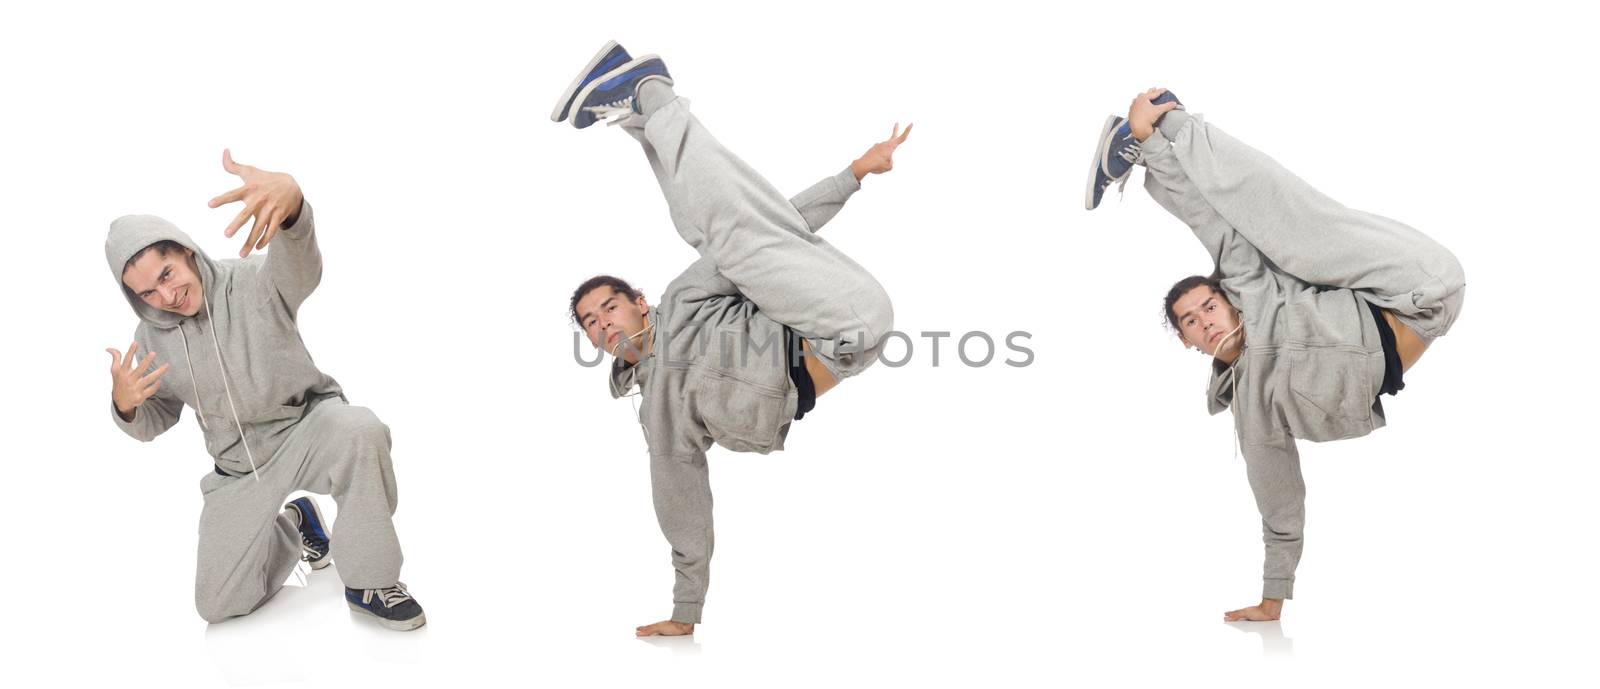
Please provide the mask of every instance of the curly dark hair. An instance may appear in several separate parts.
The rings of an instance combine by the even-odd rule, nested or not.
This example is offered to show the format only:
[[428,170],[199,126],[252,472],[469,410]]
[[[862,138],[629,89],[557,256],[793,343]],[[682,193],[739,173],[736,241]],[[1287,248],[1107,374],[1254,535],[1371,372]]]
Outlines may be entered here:
[[581,283],[571,296],[568,314],[570,319],[581,327],[577,320],[576,308],[579,301],[592,290],[602,287],[610,287],[617,293],[624,295],[630,301],[636,300],[643,295],[641,291],[635,288],[623,279],[608,275],[598,275]]
[[1222,289],[1218,275],[1214,273],[1210,276],[1193,275],[1178,281],[1169,290],[1165,298],[1163,310],[1167,324],[1174,333],[1182,334],[1178,321],[1178,316],[1173,310],[1176,301],[1193,289],[1202,285],[1209,286],[1215,293],[1222,294]]

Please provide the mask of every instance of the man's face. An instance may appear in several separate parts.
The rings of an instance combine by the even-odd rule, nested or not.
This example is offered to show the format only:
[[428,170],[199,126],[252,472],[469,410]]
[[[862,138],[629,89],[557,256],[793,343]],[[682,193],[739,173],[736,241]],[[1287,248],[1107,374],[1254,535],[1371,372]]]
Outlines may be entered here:
[[157,248],[142,253],[132,265],[123,272],[122,281],[135,294],[147,304],[155,308],[190,318],[197,314],[202,305],[203,291],[190,250],[170,251],[163,256]]
[[1177,316],[1180,337],[1186,345],[1192,346],[1208,356],[1232,360],[1244,345],[1244,333],[1236,312],[1223,294],[1217,292],[1208,285],[1199,285],[1181,296],[1173,305],[1173,311]]
[[[646,324],[647,304],[643,295],[632,301],[609,285],[602,285],[591,290],[580,298],[576,310],[578,321],[592,344],[635,364]],[[633,343],[623,348],[623,339],[633,337]]]

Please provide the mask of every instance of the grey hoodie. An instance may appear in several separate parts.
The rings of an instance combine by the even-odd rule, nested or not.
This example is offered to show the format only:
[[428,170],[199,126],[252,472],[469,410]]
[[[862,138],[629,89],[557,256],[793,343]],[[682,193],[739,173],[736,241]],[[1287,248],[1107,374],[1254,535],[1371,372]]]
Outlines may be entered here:
[[[132,422],[123,420],[112,404],[112,418],[126,434],[147,442],[176,424],[185,406],[198,410],[207,448],[219,468],[235,476],[252,472],[250,455],[258,466],[271,459],[289,431],[318,401],[343,395],[337,382],[316,368],[296,329],[297,308],[321,281],[321,257],[314,237],[312,209],[304,203],[294,225],[281,228],[265,255],[257,253],[245,259],[213,260],[173,224],[156,216],[132,215],[118,218],[111,225],[104,250],[112,277],[140,320],[134,336],[142,351],[157,354],[149,370],[170,362],[157,393],[136,409]],[[203,290],[203,306],[195,317],[184,317],[148,306],[121,282],[125,262],[145,247],[162,240],[171,240],[193,250]]]
[[1194,115],[1174,110],[1159,120],[1158,129],[1141,146],[1149,172],[1145,187],[1158,202],[1188,224],[1215,260],[1227,298],[1241,311],[1246,340],[1235,366],[1214,366],[1208,389],[1209,410],[1214,414],[1231,408],[1253,493],[1261,513],[1265,546],[1263,598],[1292,598],[1295,570],[1301,553],[1305,490],[1295,440],[1326,441],[1363,436],[1386,423],[1376,395],[1383,381],[1384,354],[1369,304],[1387,310],[1426,342],[1445,334],[1459,314],[1464,298],[1465,274],[1455,255],[1430,237],[1397,221],[1347,207],[1319,192],[1271,159]]
[[1249,481],[1262,519],[1264,548],[1263,598],[1292,599],[1294,578],[1303,547],[1305,489],[1295,439],[1326,441],[1363,436],[1386,424],[1376,393],[1383,380],[1384,355],[1376,326],[1365,302],[1348,289],[1319,290],[1276,274],[1270,286],[1222,282],[1231,302],[1240,306],[1247,342],[1235,366],[1214,365],[1208,391],[1208,410],[1214,415],[1231,408]]
[[[1384,425],[1383,410],[1376,398],[1384,374],[1384,352],[1367,303],[1356,291],[1313,286],[1275,268],[1240,232],[1209,208],[1215,199],[1243,187],[1211,188],[1234,180],[1206,166],[1225,152],[1244,155],[1232,140],[1222,141],[1220,133],[1190,126],[1175,147],[1168,139],[1171,133],[1158,129],[1142,146],[1151,192],[1187,221],[1215,260],[1226,297],[1240,311],[1246,339],[1243,351],[1233,366],[1214,365],[1207,393],[1209,410],[1213,415],[1231,408],[1248,476],[1262,519],[1265,550],[1263,598],[1291,599],[1295,572],[1303,546],[1305,490],[1294,440],[1327,441],[1363,436]],[[1293,201],[1281,195],[1262,194],[1259,203],[1284,204]]]
[[[650,315],[655,340],[650,354],[631,367],[620,358],[614,361],[609,382],[613,397],[624,397],[637,385],[642,399],[638,411],[650,454],[653,498],[659,523],[670,544],[676,576],[672,620],[682,623],[699,623],[709,579],[709,563],[713,548],[712,501],[705,452],[714,443],[734,451],[766,453],[782,449],[798,401],[784,359],[785,326],[772,320],[741,295],[710,258],[700,258],[671,283]],[[860,186],[849,169],[824,179],[790,200],[813,233],[820,230]]]

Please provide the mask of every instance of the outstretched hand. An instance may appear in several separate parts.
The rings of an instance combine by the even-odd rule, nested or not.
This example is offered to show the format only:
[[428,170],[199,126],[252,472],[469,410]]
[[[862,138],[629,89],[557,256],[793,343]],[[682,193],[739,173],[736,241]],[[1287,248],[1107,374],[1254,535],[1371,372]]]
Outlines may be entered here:
[[694,631],[694,624],[686,624],[668,620],[636,627],[636,637],[659,636],[673,636],[692,635]]
[[897,122],[889,139],[875,144],[865,153],[851,164],[851,171],[859,182],[869,174],[879,174],[893,170],[893,155],[897,147],[904,142],[915,124],[908,124],[902,133]]
[[251,166],[238,164],[231,157],[231,152],[225,148],[223,155],[223,166],[226,171],[240,177],[244,185],[209,200],[208,207],[215,208],[242,200],[245,206],[224,231],[225,236],[231,238],[253,215],[254,224],[239,254],[242,259],[253,250],[263,250],[276,235],[282,225],[291,224],[296,220],[303,201],[303,196],[297,183],[289,174],[262,170]]
[[125,355],[112,347],[105,350],[112,356],[111,373],[113,380],[113,402],[119,414],[127,420],[131,421],[136,409],[159,390],[161,382],[160,378],[168,369],[170,364],[164,364],[148,374],[142,374],[153,363],[155,352],[148,352],[141,361],[134,356],[138,348],[138,343],[132,343]]
[[1168,89],[1162,88],[1151,88],[1135,97],[1130,105],[1127,120],[1132,134],[1141,143],[1153,133],[1156,121],[1165,113],[1178,107],[1178,102],[1170,101],[1157,105],[1150,102],[1165,93]]
[[1283,600],[1273,599],[1263,599],[1259,605],[1248,607],[1226,612],[1224,616],[1224,622],[1249,621],[1271,621],[1280,619],[1283,604]]

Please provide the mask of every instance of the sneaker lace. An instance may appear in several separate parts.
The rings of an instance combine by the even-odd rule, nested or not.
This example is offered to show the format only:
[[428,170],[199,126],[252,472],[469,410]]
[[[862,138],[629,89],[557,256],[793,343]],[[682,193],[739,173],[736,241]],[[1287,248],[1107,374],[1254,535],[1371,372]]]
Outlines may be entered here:
[[1116,155],[1131,165],[1137,163],[1142,151],[1140,143],[1136,140],[1130,139],[1121,149],[1116,152]]
[[312,553],[307,550],[317,552],[319,555],[327,545],[328,541],[320,539],[316,539],[302,533],[302,540],[304,547],[302,555],[302,559],[309,561],[312,557]]
[[[1135,139],[1129,138],[1126,143],[1121,149],[1116,151],[1117,156],[1131,165],[1137,164],[1140,160],[1142,153],[1142,149],[1139,142]],[[1132,176],[1131,171],[1122,176],[1119,180],[1107,179],[1102,188],[1102,193],[1114,181],[1118,181],[1118,196],[1120,201],[1123,196],[1127,183]]]
[[386,608],[393,608],[407,601],[412,600],[403,582],[397,582],[394,586],[383,588],[365,590],[363,596],[363,602],[370,603],[375,594]]
[[1117,183],[1118,194],[1119,202],[1122,197],[1126,186],[1132,173],[1123,175],[1120,179],[1115,179],[1108,177],[1101,183],[1101,193],[1110,188],[1113,183]]
[[583,109],[593,114],[597,120],[603,120],[618,115],[622,116],[609,122],[608,126],[617,124],[627,117],[636,114],[633,109],[633,96],[629,95],[618,100],[593,106],[585,106]]

